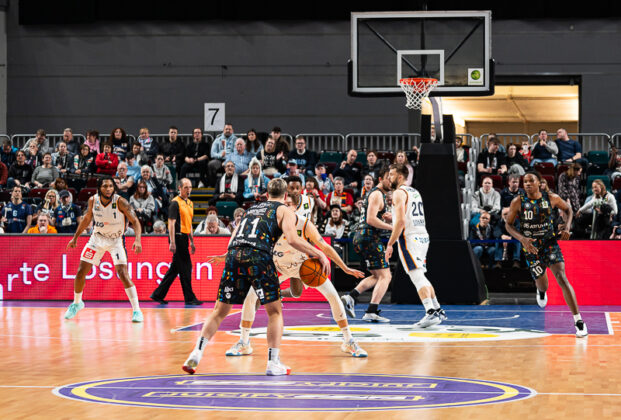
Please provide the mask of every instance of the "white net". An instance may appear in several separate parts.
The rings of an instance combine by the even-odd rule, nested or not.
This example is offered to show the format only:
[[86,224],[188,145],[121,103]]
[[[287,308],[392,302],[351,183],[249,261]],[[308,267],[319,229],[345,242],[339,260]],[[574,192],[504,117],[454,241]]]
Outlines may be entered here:
[[438,79],[424,78],[408,78],[404,79],[400,79],[399,83],[406,96],[406,107],[410,109],[421,109],[423,99],[427,97],[430,91],[436,87],[438,83]]

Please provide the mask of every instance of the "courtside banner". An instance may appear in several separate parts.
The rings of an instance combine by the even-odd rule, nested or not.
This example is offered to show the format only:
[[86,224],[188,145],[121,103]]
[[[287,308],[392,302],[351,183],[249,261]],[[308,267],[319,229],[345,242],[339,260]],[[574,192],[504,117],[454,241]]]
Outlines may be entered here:
[[[73,281],[79,265],[81,252],[89,237],[85,236],[80,237],[76,248],[67,250],[66,245],[72,239],[71,235],[10,235],[0,237],[0,247],[3,251],[0,260],[0,300],[73,300]],[[137,255],[132,250],[134,237],[126,237],[129,275],[136,286],[140,300],[147,300],[164,276],[172,259],[167,237],[161,236],[142,236],[142,253]],[[212,301],[216,299],[219,284],[224,264],[212,265],[206,262],[211,255],[219,255],[225,253],[230,237],[200,237],[195,237],[196,252],[192,257],[192,283],[193,289],[199,300]],[[87,278],[83,298],[89,300],[127,301],[122,282],[117,278],[110,255],[106,254],[99,267],[94,266]],[[171,287],[166,299],[173,301],[183,301],[183,295],[178,278]],[[325,301],[323,297],[317,290],[309,288],[305,290],[300,300],[307,301]],[[288,287],[288,281],[283,284],[283,288]]]

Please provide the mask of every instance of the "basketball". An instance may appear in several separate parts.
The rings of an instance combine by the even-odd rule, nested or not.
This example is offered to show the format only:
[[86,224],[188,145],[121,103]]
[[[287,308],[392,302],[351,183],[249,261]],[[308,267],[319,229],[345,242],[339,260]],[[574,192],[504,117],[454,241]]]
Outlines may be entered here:
[[314,258],[305,261],[300,268],[299,272],[301,281],[305,284],[310,287],[317,287],[321,285],[326,281],[327,277],[323,272],[321,264],[318,259]]

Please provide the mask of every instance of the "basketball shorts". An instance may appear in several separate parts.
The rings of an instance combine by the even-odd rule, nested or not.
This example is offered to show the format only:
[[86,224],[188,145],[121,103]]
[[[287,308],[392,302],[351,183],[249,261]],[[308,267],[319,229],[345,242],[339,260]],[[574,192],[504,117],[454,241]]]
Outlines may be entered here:
[[538,250],[537,254],[528,253],[524,248],[525,257],[530,273],[533,279],[536,279],[540,277],[544,274],[547,267],[557,263],[564,262],[564,260],[560,247],[555,239],[554,239],[543,242],[535,242],[534,245]]
[[365,261],[368,270],[380,269],[384,269],[389,267],[388,263],[385,258],[385,247],[381,240],[378,236],[365,234],[365,230],[356,232],[353,239],[354,252],[362,257],[361,258]]
[[274,248],[274,256],[273,258],[276,268],[280,274],[281,282],[289,278],[299,278],[299,270],[303,263],[310,258],[307,254],[297,250],[290,246],[284,240],[277,242]]
[[123,237],[113,239],[104,237],[98,234],[93,234],[85,246],[82,251],[80,260],[98,266],[106,252],[110,252],[114,266],[127,264],[127,255]]
[[404,268],[408,273],[413,270],[422,269],[426,273],[426,257],[429,246],[429,235],[407,235],[401,234],[398,240],[399,248],[399,257]]
[[271,254],[250,247],[237,247],[229,250],[227,255],[218,293],[218,301],[229,304],[242,304],[250,288],[253,287],[263,305],[280,299],[280,286],[276,269]]

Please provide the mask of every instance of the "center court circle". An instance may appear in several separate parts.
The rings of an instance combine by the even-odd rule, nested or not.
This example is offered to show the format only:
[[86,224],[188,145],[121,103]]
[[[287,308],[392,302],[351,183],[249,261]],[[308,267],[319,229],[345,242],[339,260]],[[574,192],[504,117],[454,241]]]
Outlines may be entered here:
[[454,407],[491,404],[521,400],[537,395],[534,390],[517,385],[481,380],[459,378],[401,375],[367,374],[303,374],[280,377],[269,377],[262,375],[234,374],[203,374],[193,376],[179,375],[124,378],[86,382],[62,386],[52,390],[55,395],[80,401],[129,406],[178,409],[254,411],[367,411]]

